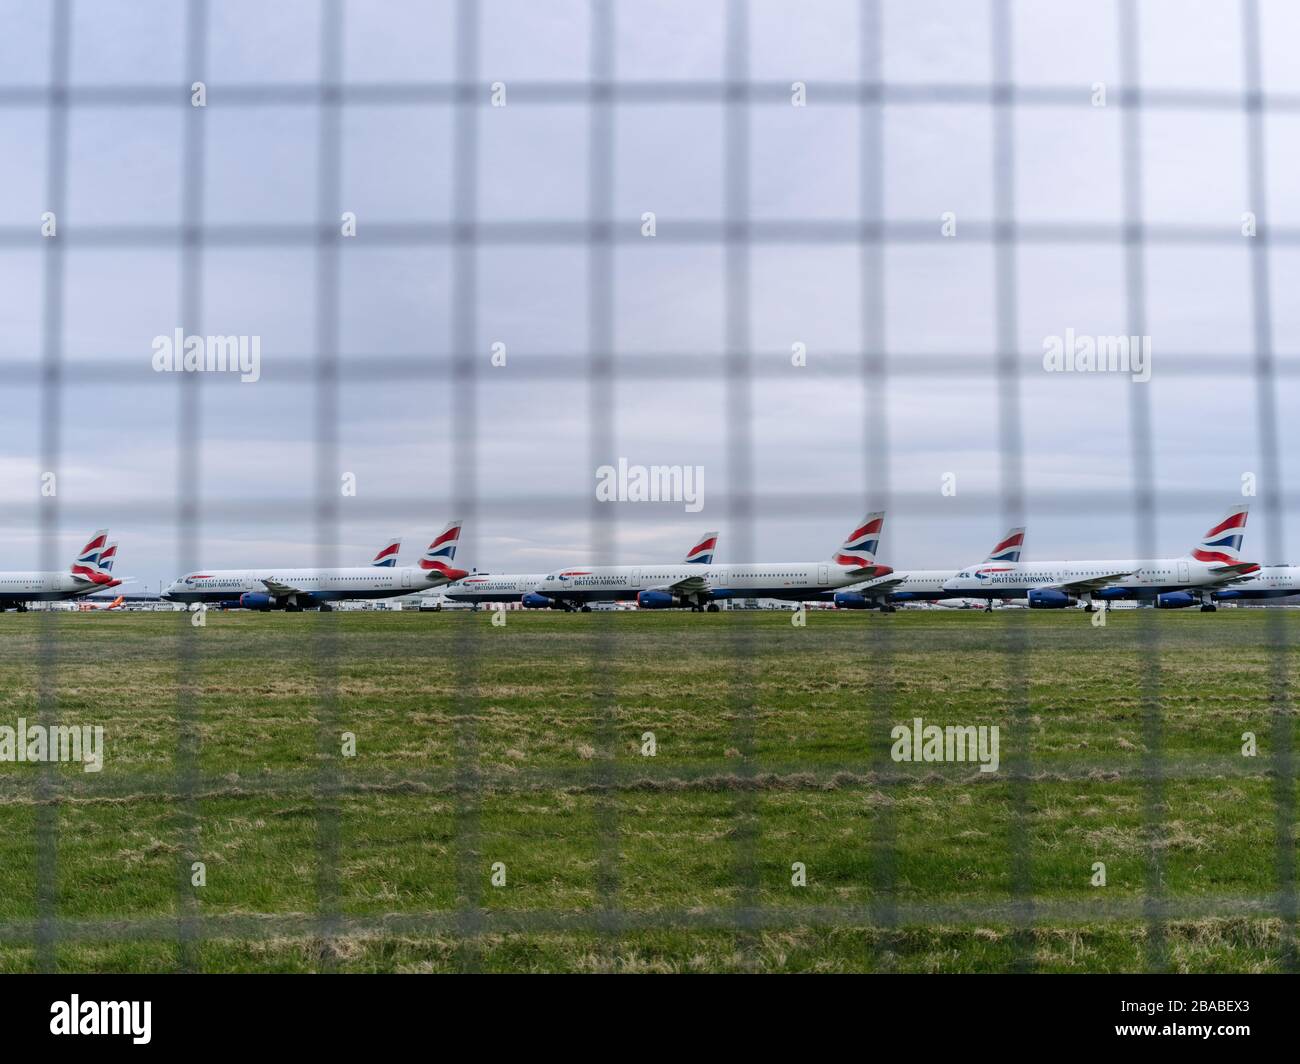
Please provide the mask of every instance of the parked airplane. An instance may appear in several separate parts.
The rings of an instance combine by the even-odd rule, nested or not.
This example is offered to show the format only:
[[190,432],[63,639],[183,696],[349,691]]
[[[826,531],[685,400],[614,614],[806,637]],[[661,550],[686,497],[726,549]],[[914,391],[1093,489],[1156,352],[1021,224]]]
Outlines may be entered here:
[[401,596],[440,586],[464,577],[467,572],[452,567],[462,522],[452,521],[430,544],[417,566],[398,567],[380,564],[380,558],[396,547],[394,542],[385,547],[370,566],[347,568],[277,569],[209,571],[192,573],[177,579],[161,595],[168,601],[190,603],[220,603],[249,609],[298,611],[307,608],[332,609],[331,602],[352,599],[375,599]]
[[75,599],[92,592],[106,590],[120,585],[122,581],[116,580],[99,563],[107,544],[107,530],[97,530],[66,572],[0,572],[0,610],[15,608],[20,612],[26,612],[30,602]]
[[[1228,582],[1224,589],[1215,591],[1214,596],[1215,601],[1242,601],[1282,599],[1300,595],[1300,566],[1286,565],[1260,566],[1258,571],[1244,575]],[[1165,608],[1179,608],[1195,604],[1192,597],[1183,591],[1161,596],[1159,605]]]
[[124,608],[125,598],[123,595],[119,595],[110,602],[102,603],[98,603],[88,600],[84,600],[76,604],[76,608],[81,611],[114,611]]
[[[528,606],[527,599],[532,589],[544,578],[545,574],[506,574],[472,573],[440,590],[440,594],[450,601],[477,605],[491,603],[523,602]],[[547,600],[543,605],[550,606],[551,602]]]
[[[806,562],[716,565],[694,560],[677,565],[585,567],[565,570],[545,576],[534,591],[566,609],[589,610],[592,602],[635,599],[641,609],[689,608],[693,611],[717,611],[716,599],[743,598],[773,598],[797,601],[812,601],[845,586],[892,572],[889,567],[877,564],[874,559],[884,515],[880,512],[868,514],[827,562]],[[713,550],[703,542],[695,548],[705,556]]]
[[[953,594],[944,590],[945,584],[958,575],[959,570],[917,570],[902,572],[897,571],[834,593],[833,600],[838,609],[879,609],[883,612],[895,612],[895,603],[916,602],[936,602],[956,598]],[[1020,527],[1009,530],[997,543],[983,564],[1018,562],[1022,550],[1025,528]]]
[[966,569],[944,585],[946,592],[988,599],[990,610],[994,599],[1021,600],[1031,608],[1062,608],[1082,603],[1091,611],[1095,600],[1144,599],[1160,605],[1161,596],[1185,592],[1201,603],[1201,611],[1214,611],[1213,594],[1239,577],[1259,570],[1257,563],[1240,561],[1240,550],[1249,509],[1242,505],[1229,511],[1223,520],[1215,524],[1195,547],[1182,557],[1150,560],[1060,561],[985,565]]
[[[504,574],[474,573],[449,585],[440,592],[451,601],[477,604],[518,601],[528,608],[550,608],[558,605],[552,598],[535,593],[533,589],[546,578],[546,574]],[[683,564],[712,564],[718,532],[706,532],[686,554]]]

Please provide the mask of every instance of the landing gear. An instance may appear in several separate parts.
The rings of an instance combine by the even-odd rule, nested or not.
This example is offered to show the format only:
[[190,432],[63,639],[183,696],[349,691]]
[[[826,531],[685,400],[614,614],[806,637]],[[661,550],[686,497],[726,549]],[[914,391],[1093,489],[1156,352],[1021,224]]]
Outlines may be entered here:
[[880,610],[882,614],[891,614],[897,611],[897,607],[889,604],[881,604]]
[[1200,612],[1217,612],[1217,606],[1212,603],[1203,603],[1200,607]]
[[291,603],[286,603],[284,608],[286,612],[302,612],[302,607],[296,603],[290,602]]
[[328,604],[322,603],[319,608],[321,612],[334,612],[334,607]]
[[580,612],[591,612],[591,606],[585,604],[580,607]]
[[715,603],[709,603],[705,608],[705,612],[715,612],[715,613],[720,611],[720,606]]
[[29,612],[29,608],[27,604],[23,603],[19,603],[16,608],[16,612],[23,613]]

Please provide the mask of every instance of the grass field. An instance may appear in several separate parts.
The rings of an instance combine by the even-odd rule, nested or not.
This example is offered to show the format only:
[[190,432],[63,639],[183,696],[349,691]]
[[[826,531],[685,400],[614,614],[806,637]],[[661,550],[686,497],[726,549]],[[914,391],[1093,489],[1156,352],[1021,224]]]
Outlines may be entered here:
[[[1116,611],[1098,628],[1080,611],[810,613],[803,628],[782,613],[512,613],[500,628],[484,613],[210,614],[200,629],[184,614],[0,614],[0,726],[40,719],[44,683],[64,723],[104,725],[105,765],[98,774],[70,765],[0,764],[0,971],[60,970],[619,971],[959,971],[1282,970],[1291,928],[1279,915],[1279,855],[1295,860],[1295,776],[1281,739],[1294,731],[1294,703],[1272,697],[1296,665],[1300,612]],[[889,729],[917,717],[941,725],[999,725],[1002,767],[893,762]],[[1257,735],[1259,756],[1243,757],[1243,732]],[[343,732],[355,734],[355,756],[342,756]],[[193,861],[204,863],[206,884],[192,885]],[[1095,862],[1105,863],[1106,885],[1093,886]],[[796,861],[806,868],[806,885],[791,884]]]

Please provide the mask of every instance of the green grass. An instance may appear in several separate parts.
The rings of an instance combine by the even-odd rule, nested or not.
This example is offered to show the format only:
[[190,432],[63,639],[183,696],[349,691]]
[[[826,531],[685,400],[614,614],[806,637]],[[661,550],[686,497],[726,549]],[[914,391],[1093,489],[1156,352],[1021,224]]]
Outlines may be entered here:
[[[486,613],[211,614],[200,629],[183,614],[0,615],[0,726],[37,720],[54,694],[61,721],[105,727],[105,770],[0,763],[0,971],[65,970],[620,971],[974,971],[1281,970],[1291,930],[1277,917],[1279,798],[1295,803],[1295,772],[1284,782],[1272,771],[1283,735],[1294,734],[1295,706],[1273,696],[1296,666],[1300,613],[1226,609],[1217,613],[1116,611],[1098,628],[1081,612],[810,613],[802,629],[781,613],[512,614],[497,628]],[[918,716],[930,723],[1000,727],[1002,768],[891,762],[889,728]],[[177,760],[181,705],[199,740],[193,760]],[[54,853],[53,911],[39,900],[38,867]],[[1160,726],[1153,730],[1144,695],[1158,679]],[[1147,921],[1143,903],[1154,891],[1169,919]],[[1256,733],[1260,756],[1242,757],[1242,732]],[[47,917],[58,917],[52,946],[36,933]],[[190,885],[191,862],[205,863],[206,885]],[[356,757],[340,756],[344,732],[356,735]],[[1105,862],[1106,886],[1091,885],[1094,862]],[[644,732],[655,733],[656,756],[642,756]],[[805,865],[807,885],[791,885],[794,863]],[[182,912],[194,941],[177,946]]]

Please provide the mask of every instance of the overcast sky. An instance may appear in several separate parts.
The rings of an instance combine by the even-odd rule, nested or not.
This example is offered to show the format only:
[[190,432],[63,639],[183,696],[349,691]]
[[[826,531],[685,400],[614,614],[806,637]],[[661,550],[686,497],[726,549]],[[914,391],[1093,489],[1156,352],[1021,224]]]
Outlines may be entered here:
[[[205,223],[266,231],[316,220],[320,121],[310,103],[236,106],[230,89],[247,84],[310,85],[319,77],[321,20],[317,3],[226,0],[210,4],[206,110],[190,108],[184,4],[170,0],[86,0],[72,4],[70,77],[79,94],[68,124],[62,355],[68,365],[57,479],[61,549],[70,556],[91,529],[106,524],[121,543],[118,571],[152,585],[181,571],[175,536],[179,377],[152,371],[152,338],[176,330],[261,337],[262,381],[201,381],[202,567],[312,564],[320,547],[313,519],[315,390],[299,373],[316,353],[316,249],[263,237],[205,249],[201,321],[180,320],[180,238],[186,123],[203,122]],[[884,322],[864,322],[862,250],[851,242],[755,243],[750,253],[754,489],[775,501],[754,524],[752,559],[729,553],[726,380],[694,374],[622,381],[615,387],[614,443],[603,461],[704,466],[705,507],[618,505],[617,561],[676,561],[702,529],[722,529],[719,560],[816,560],[827,556],[873,501],[863,382],[833,371],[879,324],[891,358],[950,368],[888,380],[888,479],[893,492],[881,559],[898,567],[956,567],[982,558],[1002,530],[994,247],[978,235],[995,213],[994,112],[987,104],[912,100],[883,107],[883,191],[885,220],[936,234],[884,250]],[[1263,0],[1264,88],[1292,102],[1266,118],[1267,206],[1250,203],[1245,112],[1230,108],[1152,107],[1141,114],[1143,215],[1154,225],[1196,227],[1217,239],[1150,245],[1144,260],[1152,382],[1035,370],[1047,335],[1129,333],[1123,247],[1102,241],[1023,244],[1018,251],[1018,341],[1027,369],[1020,390],[1030,558],[1131,556],[1135,546],[1133,388],[1148,390],[1160,509],[1159,551],[1181,554],[1240,493],[1243,473],[1260,474],[1249,239],[1240,235],[1243,211],[1300,232],[1299,7]],[[452,515],[452,411],[465,389],[451,380],[455,248],[436,243],[366,243],[368,226],[454,222],[453,103],[351,103],[343,110],[339,209],[357,213],[358,237],[341,241],[339,474],[355,473],[358,495],[342,500],[338,560],[365,563],[390,532],[403,535],[405,564]],[[479,360],[478,519],[457,562],[500,571],[536,571],[587,559],[596,469],[588,445],[588,389],[580,370],[590,345],[588,248],[536,241],[479,248],[474,354]],[[726,108],[719,102],[622,103],[613,110],[613,357],[662,357],[721,368],[727,340],[725,248],[671,239],[676,224],[719,222],[725,214]],[[0,1],[0,359],[7,382],[0,426],[0,568],[35,567],[39,556],[41,362],[46,301],[40,216],[48,204],[48,115],[41,98],[18,90],[50,82],[50,3]],[[749,5],[749,75],[777,89],[806,82],[806,108],[776,90],[749,108],[749,206],[756,221],[860,222],[862,111],[828,86],[861,78],[859,3],[767,0]],[[588,80],[592,69],[587,2],[482,0],[477,202],[480,221],[578,222],[587,218],[591,116],[585,103],[538,102],[527,82]],[[1023,223],[1105,227],[1122,223],[1122,108],[1092,106],[1093,83],[1122,91],[1115,6],[1103,2],[1012,2],[1014,79],[1062,90],[1060,104],[1015,109],[1015,214]],[[890,84],[984,87],[992,80],[989,6],[976,0],[882,2],[883,75]],[[1143,88],[1217,94],[1241,91],[1243,46],[1236,3],[1142,0],[1138,50]],[[343,72],[348,83],[448,83],[456,74],[454,6],[448,3],[344,3]],[[722,81],[727,7],[718,0],[639,0],[615,4],[613,76],[633,81]],[[1274,347],[1280,356],[1300,355],[1300,242],[1269,253]],[[1285,489],[1297,490],[1294,376],[1277,380]],[[1277,558],[1264,557],[1267,523],[1257,511],[1246,540],[1247,555],[1300,562],[1300,522],[1293,521]],[[98,86],[170,86],[176,103],[125,104],[92,92]],[[165,234],[131,246],[90,238],[121,225]],[[637,237],[642,212],[656,212],[659,237]],[[529,371],[529,358],[574,368],[560,375]],[[493,81],[506,83],[506,107],[486,106]],[[492,342],[507,344],[507,367],[488,365]],[[944,212],[957,215],[956,237],[937,238]],[[368,368],[408,359],[404,379]],[[1100,492],[1092,512],[1060,500]],[[807,367],[789,365],[794,342],[807,345]],[[1209,363],[1213,376],[1180,373],[1191,362]],[[957,495],[941,495],[944,473],[956,475]],[[78,379],[88,365],[118,372]]]

